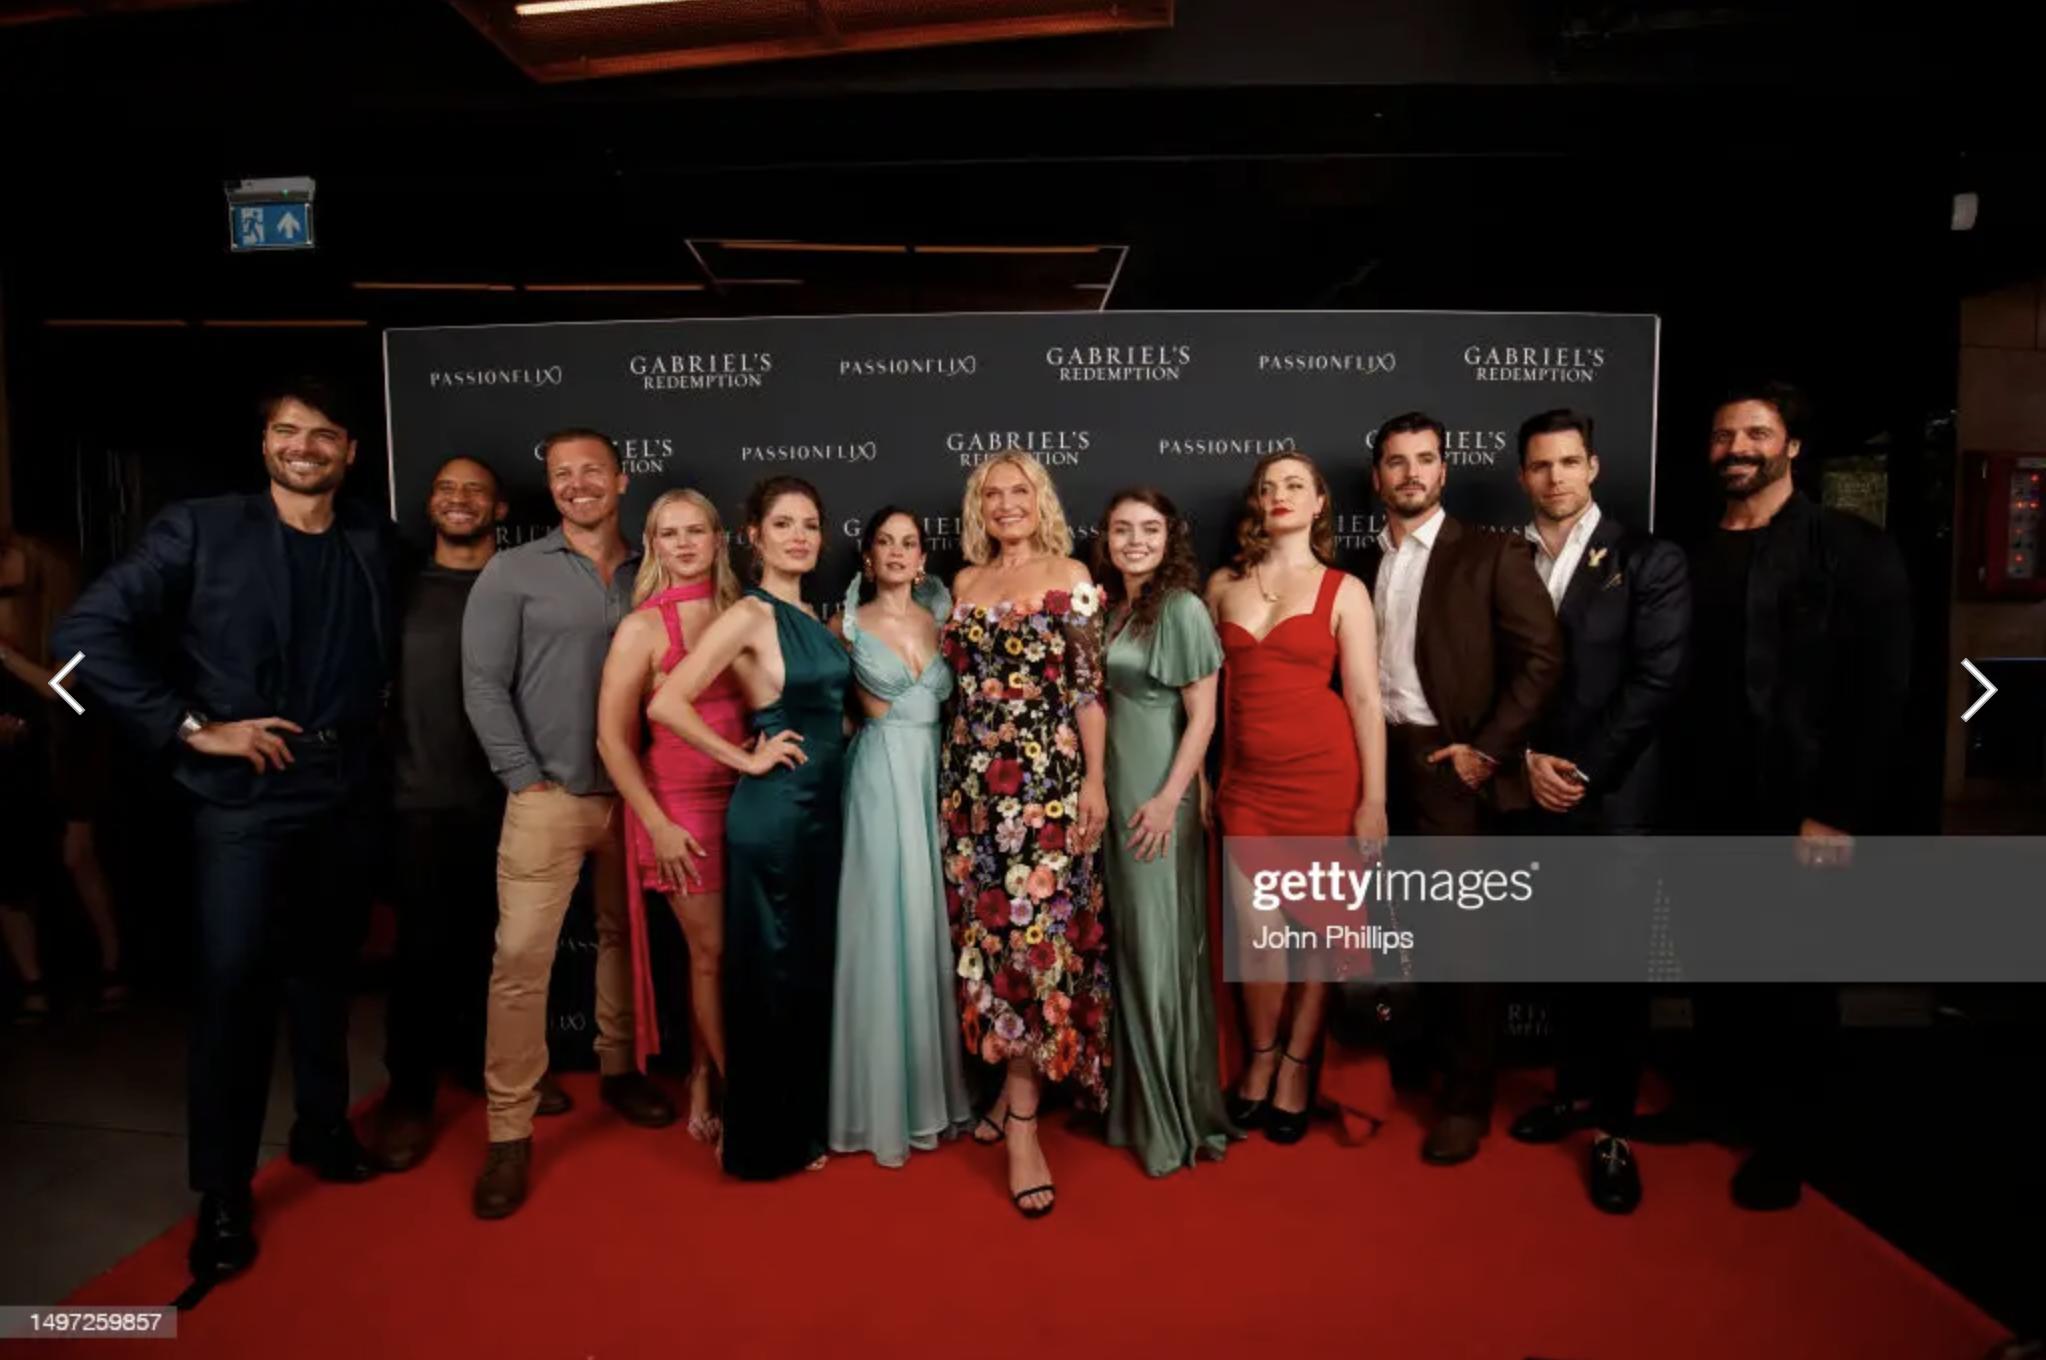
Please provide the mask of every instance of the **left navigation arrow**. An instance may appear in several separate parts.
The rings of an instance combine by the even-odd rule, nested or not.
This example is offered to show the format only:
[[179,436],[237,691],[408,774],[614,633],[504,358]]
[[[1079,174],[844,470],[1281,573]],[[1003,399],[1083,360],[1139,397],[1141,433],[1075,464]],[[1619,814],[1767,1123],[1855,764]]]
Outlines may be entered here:
[[82,715],[85,710],[81,704],[63,687],[62,683],[83,660],[83,652],[78,652],[47,682],[50,688],[78,715]]

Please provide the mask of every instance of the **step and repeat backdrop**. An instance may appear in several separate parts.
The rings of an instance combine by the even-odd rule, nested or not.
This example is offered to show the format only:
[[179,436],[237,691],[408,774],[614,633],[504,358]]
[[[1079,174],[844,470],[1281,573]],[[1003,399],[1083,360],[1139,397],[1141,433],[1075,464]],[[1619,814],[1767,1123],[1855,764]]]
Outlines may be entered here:
[[[1474,523],[1510,530],[1530,517],[1517,477],[1516,427],[1528,414],[1563,405],[1589,411],[1599,424],[1601,505],[1629,523],[1652,527],[1658,320],[1652,316],[1331,312],[942,315],[735,319],[393,330],[384,337],[393,514],[409,537],[427,541],[426,493],[439,464],[455,454],[482,458],[499,472],[514,508],[500,541],[529,542],[555,525],[539,449],[546,432],[570,425],[600,428],[618,443],[630,480],[622,528],[637,543],[645,506],[667,487],[696,486],[723,510],[741,572],[747,567],[740,513],[749,486],[770,474],[799,473],[820,488],[834,540],[808,593],[826,607],[841,598],[867,514],[895,502],[919,514],[937,573],[956,569],[962,492],[971,468],[1013,446],[1032,451],[1052,473],[1083,554],[1114,490],[1143,482],[1163,488],[1195,522],[1197,548],[1209,567],[1225,560],[1250,469],[1262,454],[1283,449],[1312,456],[1331,482],[1341,555],[1350,562],[1384,524],[1370,491],[1370,435],[1385,417],[1418,407],[1447,425],[1448,509]],[[592,1065],[595,930],[586,884],[565,922],[549,993],[549,1043],[557,1068]],[[687,1067],[682,987],[659,988],[665,1062]],[[681,941],[667,912],[649,913],[655,969],[663,979],[684,977]],[[1509,1035],[1529,1029],[1518,1000],[1507,1005]]]
[[478,456],[499,470],[515,507],[501,539],[516,544],[545,533],[557,519],[546,494],[539,442],[550,429],[593,425],[618,442],[630,477],[623,529],[636,542],[644,507],[664,488],[694,485],[721,506],[743,571],[741,508],[748,487],[766,475],[796,472],[820,488],[835,538],[811,593],[835,601],[853,569],[865,515],[891,501],[918,513],[939,571],[957,566],[961,492],[972,467],[1012,446],[1031,450],[1050,470],[1078,535],[1089,536],[1116,488],[1143,482],[1165,489],[1193,519],[1204,564],[1224,560],[1249,470],[1262,454],[1285,448],[1312,456],[1331,481],[1343,554],[1358,553],[1384,521],[1369,491],[1370,435],[1386,416],[1425,409],[1448,426],[1448,509],[1470,521],[1502,529],[1529,518],[1517,476],[1516,426],[1529,414],[1559,405],[1586,409],[1599,422],[1601,505],[1635,526],[1652,526],[1658,318],[1635,315],[1327,312],[935,315],[731,319],[392,330],[384,337],[393,514],[410,536],[426,539],[425,502],[433,471],[450,455]]

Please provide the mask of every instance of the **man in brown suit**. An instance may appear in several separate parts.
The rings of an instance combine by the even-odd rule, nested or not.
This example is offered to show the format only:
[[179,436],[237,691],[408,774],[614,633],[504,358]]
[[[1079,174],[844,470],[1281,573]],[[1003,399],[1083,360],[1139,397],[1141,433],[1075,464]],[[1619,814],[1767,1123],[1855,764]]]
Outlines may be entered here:
[[[1388,524],[1362,565],[1378,616],[1381,689],[1387,729],[1388,816],[1392,836],[1471,836],[1487,830],[1493,814],[1529,806],[1522,764],[1523,746],[1562,674],[1563,639],[1525,538],[1473,529],[1448,516],[1439,505],[1446,482],[1443,425],[1424,413],[1397,415],[1380,427],[1373,448],[1374,486],[1387,508]],[[1429,988],[1426,1007],[1444,1050],[1440,1117],[1423,1144],[1423,1160],[1444,1166],[1470,1159],[1489,1126],[1495,1068],[1496,992],[1486,985]]]

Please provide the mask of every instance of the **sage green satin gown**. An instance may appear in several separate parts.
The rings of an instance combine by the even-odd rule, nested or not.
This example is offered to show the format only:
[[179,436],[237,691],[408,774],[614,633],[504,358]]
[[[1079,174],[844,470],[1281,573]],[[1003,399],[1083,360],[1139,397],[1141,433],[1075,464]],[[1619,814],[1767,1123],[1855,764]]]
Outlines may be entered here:
[[1182,797],[1169,844],[1157,860],[1139,861],[1126,845],[1134,812],[1160,792],[1187,724],[1181,688],[1221,669],[1222,650],[1206,608],[1188,591],[1169,594],[1155,627],[1147,636],[1121,625],[1106,650],[1107,718],[1106,787],[1113,825],[1103,844],[1117,1016],[1108,1113],[1108,1142],[1133,1149],[1148,1173],[1158,1177],[1193,1164],[1202,1153],[1219,1160],[1236,1131],[1227,1118],[1219,1078],[1209,956],[1206,851],[1195,786]]

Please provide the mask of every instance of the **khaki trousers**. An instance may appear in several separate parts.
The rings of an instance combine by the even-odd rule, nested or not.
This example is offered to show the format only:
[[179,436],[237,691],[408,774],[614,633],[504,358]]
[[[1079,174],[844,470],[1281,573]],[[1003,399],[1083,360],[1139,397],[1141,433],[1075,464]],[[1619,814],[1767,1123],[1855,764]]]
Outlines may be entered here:
[[489,997],[485,1066],[490,1141],[512,1141],[529,1137],[538,1100],[537,1085],[548,1069],[547,994],[561,927],[586,855],[593,857],[593,886],[597,931],[595,1052],[605,1076],[632,1071],[634,1031],[622,824],[618,798],[610,795],[579,795],[548,785],[508,797],[498,852],[499,919]]

